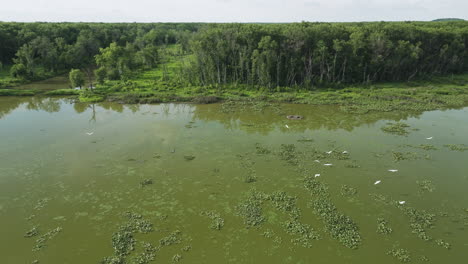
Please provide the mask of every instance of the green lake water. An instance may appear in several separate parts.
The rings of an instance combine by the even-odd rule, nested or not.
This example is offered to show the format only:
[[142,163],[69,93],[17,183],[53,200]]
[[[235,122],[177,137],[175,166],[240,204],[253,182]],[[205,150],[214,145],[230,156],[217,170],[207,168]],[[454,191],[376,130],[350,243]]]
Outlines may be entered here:
[[[444,145],[468,146],[468,108],[420,113],[377,113],[358,115],[343,113],[338,106],[319,106],[301,105],[245,106],[227,109],[220,104],[206,105],[172,104],[150,105],[123,105],[112,103],[87,104],[75,103],[68,99],[35,97],[24,98],[0,97],[0,263],[11,264],[33,263],[64,264],[100,263],[104,258],[114,255],[113,240],[120,227],[130,221],[125,212],[131,212],[138,221],[154,225],[151,232],[132,231],[134,249],[122,258],[128,263],[147,263],[140,259],[144,241],[156,248],[153,263],[401,263],[388,251],[400,249],[411,258],[411,263],[465,263],[468,256],[468,151],[455,151]],[[336,223],[319,214],[313,205],[324,196],[336,207],[334,213],[348,218],[357,226],[360,239],[353,250],[331,233]],[[380,129],[388,123],[400,120],[410,125],[407,136],[388,134]],[[324,193],[316,194],[305,187],[305,178],[327,188]],[[392,230],[389,234],[377,233],[378,218],[383,218]],[[301,224],[302,229],[288,229],[292,211],[297,212],[293,222]],[[304,120],[287,120],[286,115],[304,115]],[[260,221],[250,226],[245,213]],[[275,203],[271,197],[279,192],[284,199]],[[422,144],[432,146],[429,150],[416,148]],[[253,194],[264,197],[247,201]],[[283,206],[288,198],[293,209]],[[312,229],[314,237],[303,236]],[[345,236],[348,229],[336,231]],[[419,225],[428,218],[430,223]],[[36,226],[36,231],[25,237]]]

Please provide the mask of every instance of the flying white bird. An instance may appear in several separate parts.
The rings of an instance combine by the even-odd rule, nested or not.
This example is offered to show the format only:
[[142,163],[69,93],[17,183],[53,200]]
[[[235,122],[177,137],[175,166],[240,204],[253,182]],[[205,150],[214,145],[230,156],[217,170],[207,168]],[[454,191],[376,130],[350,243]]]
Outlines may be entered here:
[[399,171],[395,169],[391,169],[387,171],[391,172],[394,173],[394,172],[398,172]]
[[320,163],[320,161],[318,160],[316,160],[313,162]]
[[399,204],[402,205],[406,203],[406,201],[399,201]]
[[289,126],[287,125],[284,126],[289,129]]
[[381,180],[379,180],[375,182],[374,185],[380,184],[381,182]]
[[324,164],[324,166],[332,166],[334,164],[326,163],[328,164]]
[[429,137],[425,139],[429,140],[432,140],[434,138],[432,137]]
[[86,132],[87,135],[90,136],[94,134],[94,132]]
[[315,174],[314,178],[315,177],[320,177],[322,175],[320,174]]
[[343,151],[342,154],[348,154],[348,151]]
[[330,154],[333,153],[331,152],[333,151],[329,151],[325,153]]

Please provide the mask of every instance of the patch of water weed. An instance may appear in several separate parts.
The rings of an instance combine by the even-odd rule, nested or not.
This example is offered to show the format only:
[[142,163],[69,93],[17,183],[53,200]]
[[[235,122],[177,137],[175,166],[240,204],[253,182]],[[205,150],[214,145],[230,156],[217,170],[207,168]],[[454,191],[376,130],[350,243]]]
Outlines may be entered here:
[[447,242],[441,239],[438,239],[435,241],[437,245],[446,249],[450,249],[451,247],[451,245]]
[[134,257],[131,263],[140,264],[147,264],[155,260],[156,254],[158,250],[159,249],[155,247],[151,244],[146,242],[143,242],[141,243],[143,250],[144,251],[140,253]]
[[192,155],[184,155],[184,159],[187,161],[191,161],[195,159],[196,157]]
[[181,238],[181,231],[177,230],[167,236],[159,240],[161,246],[168,246],[181,243],[182,239]]
[[256,149],[256,153],[260,155],[268,154],[272,153],[270,152],[272,151],[267,148],[263,146],[259,143],[256,143],[255,145]]
[[112,235],[112,245],[114,249],[116,257],[120,257],[120,258],[130,254],[134,249],[134,248],[136,241],[134,237],[132,232],[124,231],[118,231]]
[[53,229],[42,235],[36,240],[36,243],[33,248],[33,251],[37,251],[42,249],[46,247],[47,246],[46,243],[53,238],[59,234],[62,230],[62,228],[60,227],[56,227],[58,228]]
[[352,162],[347,162],[344,166],[347,168],[360,168],[360,166],[355,162],[357,161],[350,161]]
[[383,132],[392,134],[397,135],[406,136],[410,133],[409,131],[409,127],[411,127],[407,124],[402,122],[393,122],[395,123],[390,122],[386,124],[388,125],[382,127],[381,129]]
[[245,183],[252,183],[257,181],[256,172],[256,171],[254,168],[254,166],[255,162],[250,159],[247,155],[237,155],[240,160],[240,166],[244,169],[246,170],[246,174],[244,175],[244,179],[243,179]]
[[189,245],[185,246],[182,248],[182,251],[187,252],[191,250],[193,248]]
[[244,218],[244,223],[248,228],[251,227],[257,226],[265,221],[265,217],[263,216],[262,207],[261,207],[265,199],[265,195],[262,193],[255,190],[251,190],[245,199],[239,203],[236,207],[237,215],[238,215]]
[[40,200],[39,200],[34,207],[35,210],[39,210],[46,206],[47,204],[50,200],[49,198],[45,198]]
[[463,152],[468,150],[468,146],[464,144],[447,144],[443,146],[446,147],[453,151],[456,151]]
[[386,234],[384,235],[391,234],[393,231],[391,227],[390,228],[387,221],[383,218],[378,218],[377,221],[377,233],[382,234]]
[[320,218],[324,221],[326,230],[331,234],[331,236],[345,246],[352,249],[357,249],[361,242],[361,237],[359,233],[359,229],[356,223],[349,217],[339,212],[335,206],[328,198],[324,197],[320,197],[312,203],[314,211]]
[[311,194],[318,196],[328,196],[328,186],[325,184],[319,181],[313,176],[306,176],[304,180],[304,187],[311,192]]
[[401,262],[406,263],[411,261],[411,258],[410,253],[408,250],[401,248],[396,247],[398,246],[394,246],[393,249],[388,251],[387,254],[395,258]]
[[371,195],[375,201],[380,202],[384,204],[395,206],[401,210],[409,219],[410,223],[410,228],[412,229],[412,233],[416,235],[423,240],[429,241],[433,239],[427,234],[427,230],[433,228],[436,220],[436,214],[429,213],[424,210],[418,210],[414,208],[404,205],[399,204],[398,201],[391,200],[391,199],[381,194],[371,194]]
[[145,179],[140,182],[140,187],[144,187],[150,185],[154,184],[153,183],[153,180],[151,179]]
[[428,144],[421,144],[419,145],[406,145],[406,146],[414,148],[421,149],[427,151],[433,150],[437,150],[437,149],[434,145]]
[[38,235],[39,233],[38,229],[37,227],[33,227],[31,230],[27,231],[25,235],[23,236],[26,238],[30,238]]
[[296,151],[296,146],[293,144],[281,144],[279,155],[280,159],[281,159],[292,165],[297,165],[298,163],[298,159]]
[[395,162],[401,161],[404,160],[413,160],[418,159],[418,157],[417,153],[413,152],[405,152],[407,153],[399,152],[392,152],[392,155]]
[[172,262],[179,262],[182,258],[183,257],[179,254],[175,254],[172,259]]
[[427,233],[427,229],[431,229],[434,225],[435,219],[435,214],[428,213],[424,210],[417,210],[413,208],[405,207],[401,206],[402,209],[405,215],[407,215],[410,219],[410,226],[412,230],[412,233],[416,234],[420,238],[423,240],[428,241],[432,239]]
[[286,213],[293,219],[297,220],[300,216],[300,214],[301,214],[299,209],[296,205],[297,197],[287,195],[286,192],[282,191],[277,191],[268,196],[268,200],[272,202],[276,209],[280,210]]
[[361,238],[357,224],[349,217],[339,212],[335,205],[331,201],[329,198],[328,187],[327,185],[318,181],[312,176],[307,176],[304,180],[304,186],[316,198],[312,203],[312,207],[314,211],[322,220],[325,224],[325,228],[331,235],[335,239],[345,246],[352,249],[357,249],[361,242]]
[[[154,231],[153,224],[147,220],[143,219],[142,215],[131,212],[125,212],[124,215],[128,220],[118,228],[120,229],[117,232],[113,233],[111,241],[112,241],[112,246],[114,250],[114,256],[107,257],[102,260],[101,263],[106,264],[114,264],[125,263],[125,257],[135,250],[136,239],[134,237],[134,233],[142,233],[146,234]],[[144,247],[145,251],[147,249]]]
[[350,187],[346,185],[342,185],[341,189],[340,194],[345,197],[351,197],[357,194],[357,190],[356,188]]
[[421,191],[433,192],[435,190],[435,186],[433,185],[432,181],[428,180],[424,180],[422,181],[417,181],[418,186],[420,187]]
[[105,257],[102,261],[101,259],[100,264],[124,264],[126,263],[124,258],[117,256],[111,256],[109,257]]
[[220,230],[223,228],[225,220],[224,222],[224,220],[219,213],[218,213],[214,211],[205,211],[200,214],[203,216],[204,216],[208,217],[211,221],[210,225],[208,226],[212,229],[216,230]]
[[287,233],[296,237],[290,240],[295,245],[300,245],[304,247],[308,248],[312,247],[311,240],[317,240],[321,238],[320,234],[313,229],[309,225],[301,223],[298,220],[294,219],[293,220],[289,220],[285,222],[284,226]]

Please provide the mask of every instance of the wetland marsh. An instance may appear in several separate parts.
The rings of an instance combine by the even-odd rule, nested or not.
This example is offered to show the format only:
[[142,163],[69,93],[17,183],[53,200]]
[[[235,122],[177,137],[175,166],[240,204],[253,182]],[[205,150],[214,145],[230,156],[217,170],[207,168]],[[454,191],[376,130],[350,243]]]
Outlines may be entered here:
[[[2,263],[312,263],[419,263],[463,263],[467,257],[468,199],[466,192],[468,181],[468,137],[468,108],[423,112],[386,112],[361,115],[347,113],[336,106],[320,106],[285,104],[217,104],[203,105],[185,104],[127,105],[105,102],[94,104],[78,103],[66,98],[31,97],[0,97],[0,243]],[[302,120],[288,120],[287,115],[301,115]]]

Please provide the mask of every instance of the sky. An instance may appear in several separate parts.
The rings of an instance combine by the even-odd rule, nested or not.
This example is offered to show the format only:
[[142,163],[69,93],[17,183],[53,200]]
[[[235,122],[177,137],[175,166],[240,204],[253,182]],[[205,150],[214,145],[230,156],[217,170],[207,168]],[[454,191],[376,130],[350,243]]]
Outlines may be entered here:
[[404,21],[413,20],[426,21],[441,18],[459,18],[468,19],[468,0],[2,0],[0,7],[0,21],[9,21],[32,22],[38,21],[57,22],[297,22],[306,21],[341,22],[366,21]]

